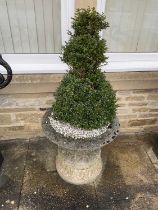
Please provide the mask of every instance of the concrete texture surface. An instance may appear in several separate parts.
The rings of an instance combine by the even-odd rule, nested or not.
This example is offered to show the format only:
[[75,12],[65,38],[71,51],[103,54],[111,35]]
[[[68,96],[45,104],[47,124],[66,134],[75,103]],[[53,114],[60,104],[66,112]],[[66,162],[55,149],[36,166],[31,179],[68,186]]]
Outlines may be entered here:
[[129,209],[136,210],[154,210],[158,209],[158,171],[147,153],[152,146],[152,141],[150,141],[150,136],[119,136],[116,141],[102,149],[102,157],[104,165],[104,169],[101,176],[95,182],[90,185],[77,186],[69,184],[63,181],[56,172],[55,163],[55,158],[57,149],[55,145],[43,137],[37,137],[33,139],[25,140],[23,139],[3,141],[0,142],[0,148],[4,156],[5,160],[3,165],[1,174],[8,176],[8,182],[0,189],[0,209],[5,210],[35,210],[82,210],[86,209],[95,210],[125,210]]

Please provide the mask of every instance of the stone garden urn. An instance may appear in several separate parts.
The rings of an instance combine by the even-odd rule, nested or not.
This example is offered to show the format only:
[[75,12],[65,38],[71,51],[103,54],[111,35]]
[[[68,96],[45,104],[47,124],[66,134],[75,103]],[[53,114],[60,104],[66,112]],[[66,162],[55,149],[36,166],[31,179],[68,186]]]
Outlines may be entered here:
[[105,127],[99,129],[89,130],[85,130],[74,127],[67,123],[63,123],[53,119],[53,114],[51,109],[46,111],[46,112],[42,120],[42,124],[43,130],[47,138],[58,146],[58,151],[56,159],[56,168],[58,173],[61,177],[63,179],[67,182],[78,185],[91,183],[100,175],[102,171],[103,165],[101,157],[101,148],[106,145],[112,142],[119,133],[119,122],[117,116],[112,123]]

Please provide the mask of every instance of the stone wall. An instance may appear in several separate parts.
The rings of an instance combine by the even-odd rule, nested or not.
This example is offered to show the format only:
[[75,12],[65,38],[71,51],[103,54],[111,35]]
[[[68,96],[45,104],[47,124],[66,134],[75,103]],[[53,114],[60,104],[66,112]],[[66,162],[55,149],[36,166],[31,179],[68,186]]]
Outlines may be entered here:
[[[49,108],[54,100],[54,93],[59,83],[63,77],[63,74],[35,74],[33,75],[14,75],[12,83],[4,89],[0,90],[0,138],[2,139],[6,138],[25,137],[25,138],[38,135],[43,135],[41,127],[41,119],[46,109]],[[106,73],[107,78],[111,83],[113,87],[117,92],[118,102],[119,106],[118,110],[118,114],[121,124],[121,132],[139,132],[143,131],[147,132],[158,127],[158,72],[130,72],[126,73]]]

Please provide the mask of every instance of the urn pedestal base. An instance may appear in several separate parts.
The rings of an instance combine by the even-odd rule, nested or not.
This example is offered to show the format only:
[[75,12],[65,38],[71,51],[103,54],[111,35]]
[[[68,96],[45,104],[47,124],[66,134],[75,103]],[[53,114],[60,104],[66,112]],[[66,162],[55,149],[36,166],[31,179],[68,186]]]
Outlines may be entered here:
[[59,147],[58,150],[58,154],[56,158],[56,165],[57,171],[63,180],[72,184],[78,185],[91,183],[92,182],[101,174],[102,169],[101,150],[99,149],[91,151],[83,150],[71,150]]

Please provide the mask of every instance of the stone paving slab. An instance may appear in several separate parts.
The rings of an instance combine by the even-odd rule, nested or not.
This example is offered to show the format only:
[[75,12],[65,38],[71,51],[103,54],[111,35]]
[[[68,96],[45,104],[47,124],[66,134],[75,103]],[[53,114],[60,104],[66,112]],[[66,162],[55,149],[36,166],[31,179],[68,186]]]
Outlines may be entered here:
[[17,209],[24,210],[53,210],[82,210],[86,209],[95,210],[126,210],[130,209],[135,210],[154,210],[158,209],[158,174],[147,153],[149,147],[149,143],[136,142],[136,138],[135,136],[132,143],[132,137],[130,137],[131,143],[117,140],[113,143],[103,148],[102,153],[102,157],[104,165],[104,169],[102,175],[95,182],[90,185],[77,186],[69,184],[62,180],[56,172],[55,163],[55,158],[57,150],[56,146],[43,137],[39,138],[31,139],[29,142],[21,141],[5,141],[0,144],[0,149],[2,147],[6,162],[3,166],[3,171],[9,176],[10,180],[6,186],[2,189],[0,189],[0,209],[9,210]]
[[[57,173],[54,165],[55,161],[56,151],[56,147],[52,146],[48,140],[40,138],[40,140],[35,142],[31,142],[29,148],[27,157],[23,187],[21,194],[20,210],[27,209],[31,210],[36,209],[41,210],[48,209],[87,209],[88,206],[92,209],[98,209],[97,204],[94,185],[90,186],[75,186],[67,183],[62,180]],[[54,158],[54,162],[50,162],[53,164],[52,171],[47,170],[48,167],[47,159],[50,154],[50,150]]]
[[20,208],[18,208],[22,210],[25,209],[33,210],[32,209],[44,210],[45,209],[60,209],[87,209],[87,205],[91,209],[98,209],[97,205],[98,205],[95,195],[94,187],[92,186],[80,186],[82,187],[77,186],[77,187],[66,183],[62,180],[61,179],[56,172],[52,174],[44,172],[39,175],[35,177],[32,177],[29,172],[28,175],[25,177],[24,184],[21,196]]
[[[104,171],[102,176],[100,180],[96,185],[96,190],[98,198],[99,208],[102,209],[114,209],[118,210],[127,209],[152,209],[154,210],[158,208],[158,175],[155,171],[155,169],[151,163],[143,148],[139,146],[135,145],[126,145],[122,144],[120,145],[117,144],[113,145],[109,145],[109,147],[105,147],[102,152],[103,160],[106,155],[106,163]],[[154,200],[156,202],[151,202]]]
[[2,164],[2,169],[1,174],[6,176],[7,177],[7,181],[6,185],[1,188],[0,189],[0,209],[4,210],[17,209],[19,204],[21,191],[21,187],[23,182],[24,171],[26,159],[28,145],[28,141],[19,140],[18,144],[14,141],[4,141],[6,142],[0,144],[0,149],[2,152],[5,159],[5,161],[3,165]]

